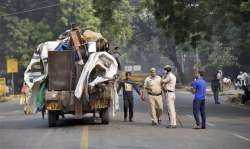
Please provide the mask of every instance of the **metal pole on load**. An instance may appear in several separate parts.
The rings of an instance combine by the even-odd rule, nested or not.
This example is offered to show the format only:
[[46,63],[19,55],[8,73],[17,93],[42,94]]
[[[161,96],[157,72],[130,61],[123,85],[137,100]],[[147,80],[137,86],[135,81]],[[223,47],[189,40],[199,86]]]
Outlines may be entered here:
[[79,58],[79,64],[82,65],[84,64],[80,49],[81,49],[82,45],[82,42],[84,41],[82,41],[78,26],[75,24],[71,24],[71,26],[70,39],[73,45],[73,46],[76,50],[77,54]]

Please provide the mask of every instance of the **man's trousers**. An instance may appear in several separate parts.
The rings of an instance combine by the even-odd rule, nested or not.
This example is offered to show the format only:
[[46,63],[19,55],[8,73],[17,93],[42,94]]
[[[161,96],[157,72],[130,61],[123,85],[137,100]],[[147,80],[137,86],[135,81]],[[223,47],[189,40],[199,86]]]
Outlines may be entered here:
[[175,96],[175,92],[167,92],[165,93],[167,102],[168,109],[167,113],[168,112],[169,117],[170,121],[170,125],[174,126],[178,125],[176,123],[176,116],[175,105],[175,101],[176,97]]
[[127,119],[127,114],[129,110],[129,120],[132,120],[133,118],[133,109],[134,107],[133,96],[125,96],[123,97],[124,101],[124,118]]
[[151,120],[155,122],[156,123],[158,123],[158,120],[161,120],[161,116],[163,112],[163,104],[162,97],[161,95],[157,96],[149,95],[148,98],[149,96],[149,100],[150,112]]
[[219,90],[215,90],[213,91],[214,99],[215,103],[219,103]]
[[196,125],[200,126],[200,114],[201,116],[202,122],[201,127],[206,128],[206,120],[205,105],[205,100],[194,100],[193,103],[193,113],[196,123]]

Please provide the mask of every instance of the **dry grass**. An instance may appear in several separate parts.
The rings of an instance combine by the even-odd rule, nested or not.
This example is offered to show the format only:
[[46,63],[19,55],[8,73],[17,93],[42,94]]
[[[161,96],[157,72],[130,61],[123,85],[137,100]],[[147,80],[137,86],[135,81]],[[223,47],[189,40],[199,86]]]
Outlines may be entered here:
[[227,101],[231,103],[240,104],[241,102],[241,98],[242,94],[234,94],[236,95],[232,95],[228,96],[228,97]]
[[9,101],[15,99],[19,99],[19,95],[12,95],[8,96],[0,96],[0,103],[3,102]]

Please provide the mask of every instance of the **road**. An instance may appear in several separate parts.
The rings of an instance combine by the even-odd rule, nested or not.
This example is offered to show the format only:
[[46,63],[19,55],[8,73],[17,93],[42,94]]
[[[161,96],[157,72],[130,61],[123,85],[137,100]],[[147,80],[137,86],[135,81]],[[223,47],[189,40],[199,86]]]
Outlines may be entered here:
[[14,100],[0,104],[0,149],[88,149],[174,149],[237,149],[250,149],[250,109],[226,104],[217,105],[213,104],[212,100],[208,96],[207,105],[207,130],[195,130],[191,129],[194,122],[192,115],[192,95],[184,92],[177,92],[176,108],[179,118],[183,124],[183,128],[171,129],[164,128],[167,124],[167,117],[164,113],[163,124],[159,126],[151,126],[148,111],[148,103],[139,101],[137,96],[135,103],[135,122],[123,122],[123,116],[122,111],[117,113],[116,117],[112,119],[111,123],[107,125],[94,124],[88,117],[83,121],[75,120],[71,118],[59,122],[59,126],[55,128],[48,128],[47,123],[47,117],[43,120],[40,113],[33,115],[27,116],[23,114],[22,109],[18,104],[18,100]]

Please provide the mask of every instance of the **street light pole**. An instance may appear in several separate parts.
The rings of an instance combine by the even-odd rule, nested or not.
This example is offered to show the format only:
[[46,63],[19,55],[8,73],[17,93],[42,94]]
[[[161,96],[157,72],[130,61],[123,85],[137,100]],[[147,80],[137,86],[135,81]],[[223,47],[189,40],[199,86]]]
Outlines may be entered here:
[[185,61],[186,55],[182,53],[181,54],[181,67],[182,65],[181,69],[182,67],[182,72],[185,73]]
[[[199,55],[197,47],[197,37],[196,39],[197,33],[196,34],[197,30],[197,23],[198,23],[195,19],[194,26],[195,24],[194,29],[194,42],[195,56],[196,61],[195,59],[195,61],[196,65],[195,63],[196,67],[195,65],[196,72],[198,70],[198,66],[200,61],[199,60]],[[195,8],[198,7],[199,7],[199,3],[195,0],[192,2],[191,2],[190,6],[193,7],[193,8],[195,12]]]
[[197,42],[195,38],[195,50],[196,60],[196,64],[198,68],[199,60],[199,55],[197,47],[196,43],[197,45],[196,41]]

